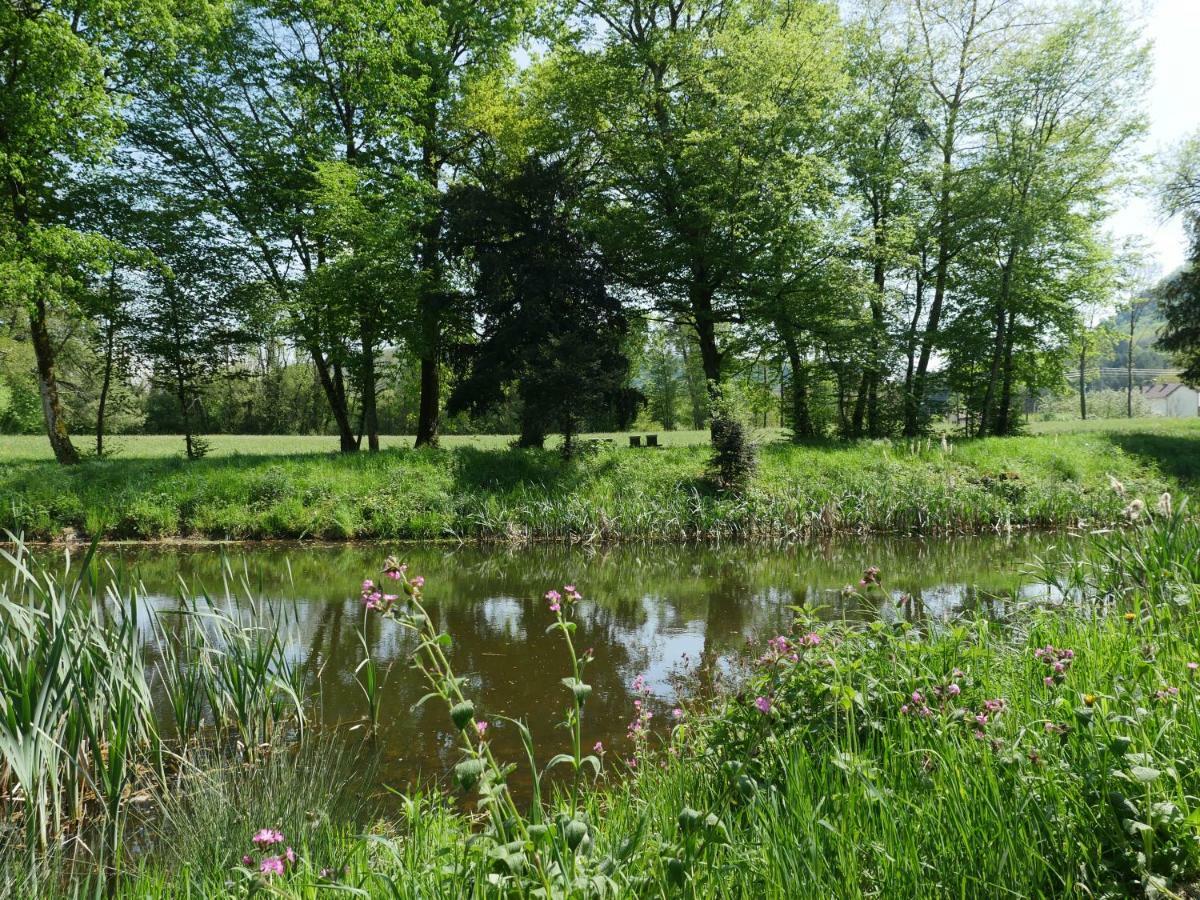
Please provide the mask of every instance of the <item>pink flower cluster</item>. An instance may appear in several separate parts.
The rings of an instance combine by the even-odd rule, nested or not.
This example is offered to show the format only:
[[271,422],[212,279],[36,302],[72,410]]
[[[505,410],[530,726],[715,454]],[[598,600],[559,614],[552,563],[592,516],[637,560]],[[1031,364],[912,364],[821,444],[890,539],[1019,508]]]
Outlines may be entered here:
[[862,578],[859,583],[859,587],[880,586],[882,585],[880,569],[875,566],[870,566],[865,570]]
[[923,717],[931,717],[934,713],[932,709],[927,703],[924,695],[919,691],[913,691],[910,697],[910,702],[907,702],[900,707],[900,713],[903,715],[917,715]]
[[1168,686],[1168,687],[1155,691],[1155,698],[1160,701],[1164,702],[1177,698],[1180,692],[1178,687]]
[[[257,867],[260,874],[267,878],[284,876],[297,862],[297,855],[290,846],[286,846],[282,853],[276,852],[278,847],[286,843],[283,833],[277,829],[262,828],[250,838],[257,851],[266,854],[260,860]],[[247,868],[254,868],[254,858],[246,854],[242,859],[242,864]]]
[[770,697],[764,696],[758,696],[754,701],[754,705],[759,712],[765,716],[771,714],[773,707],[773,703]]
[[821,642],[821,636],[815,632],[809,632],[799,639],[794,641],[785,636],[780,635],[767,640],[768,652],[758,659],[758,664],[763,665],[777,663],[783,661],[798,662],[800,657],[799,651],[805,649],[818,646]]
[[398,595],[385,593],[370,579],[366,579],[362,582],[361,591],[361,599],[364,606],[367,610],[387,611],[399,599]]
[[994,721],[1003,710],[1007,703],[1002,699],[998,698],[984,701],[983,709],[972,717],[976,727],[975,736],[982,739],[984,735],[984,730],[988,725],[990,721]]
[[544,598],[548,603],[550,611],[554,613],[558,613],[562,610],[563,602],[575,603],[582,599],[582,595],[577,590],[574,584],[564,585],[561,593],[557,590],[552,589],[546,592]]
[[[956,667],[952,674],[952,680],[943,686],[934,686],[930,691],[931,698],[943,706],[948,702],[954,702],[963,692],[957,680],[964,678],[964,673]],[[908,701],[900,706],[900,714],[905,715],[915,715],[927,718],[933,715],[934,711],[922,691],[914,690]]]
[[[389,580],[402,582],[401,587],[405,595],[418,599],[425,583],[425,578],[421,576],[408,577],[408,566],[399,562],[392,556],[386,559],[383,568],[383,576]],[[365,609],[382,612],[388,612],[401,597],[400,594],[387,593],[382,586],[369,579],[364,579],[361,589],[361,599]]]
[[1074,651],[1070,649],[1056,648],[1051,644],[1034,650],[1034,657],[1043,663],[1049,671],[1042,679],[1047,688],[1063,681],[1074,659]]
[[648,699],[650,695],[650,690],[643,675],[638,674],[632,683],[631,687],[634,693],[638,695],[633,701],[635,716],[628,726],[626,735],[636,743],[642,741],[648,736],[653,713],[648,707]]

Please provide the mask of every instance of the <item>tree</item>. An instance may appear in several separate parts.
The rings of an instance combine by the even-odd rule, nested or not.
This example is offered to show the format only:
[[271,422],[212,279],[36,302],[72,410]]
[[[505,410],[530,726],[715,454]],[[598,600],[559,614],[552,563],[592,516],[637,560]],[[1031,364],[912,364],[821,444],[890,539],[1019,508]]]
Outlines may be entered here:
[[207,446],[195,436],[198,408],[205,386],[229,365],[231,355],[250,339],[243,329],[237,279],[237,254],[221,240],[210,219],[192,213],[180,202],[167,203],[143,216],[145,240],[160,264],[147,272],[142,287],[142,303],[137,315],[138,351],[148,365],[151,384],[171,394],[177,403],[187,459],[197,459],[207,453]]
[[664,319],[692,330],[710,395],[717,396],[736,351],[735,329],[750,318],[751,286],[775,257],[775,247],[808,209],[827,203],[831,182],[827,117],[845,85],[834,9],[822,2],[753,3],[736,0],[671,0],[665,3],[630,3],[623,0],[590,0],[582,5],[582,36],[576,47],[561,52],[550,77],[558,86],[556,116],[570,123],[563,143],[592,142],[598,186],[591,205],[617,278],[655,307]]
[[868,298],[871,314],[867,364],[863,368],[851,429],[853,436],[862,434],[865,416],[866,433],[875,438],[883,434],[879,394],[888,366],[888,276],[910,251],[912,220],[919,210],[920,167],[928,151],[929,133],[923,122],[928,104],[923,88],[918,28],[894,0],[866,0],[856,8],[848,36],[850,72],[854,87],[839,122],[840,143],[852,196],[860,206],[867,232],[862,243],[875,292]]
[[442,199],[445,179],[469,163],[476,135],[470,120],[476,92],[484,93],[513,68],[512,52],[532,33],[543,10],[539,0],[422,0],[431,20],[429,28],[416,37],[409,48],[425,85],[414,116],[417,133],[416,174],[424,188],[425,204],[421,219],[417,259],[420,271],[415,321],[411,336],[420,361],[420,398],[415,446],[435,446],[438,442],[441,391],[440,370],[444,329],[454,294],[447,282],[443,244],[445,221]]
[[1165,319],[1157,346],[1172,353],[1181,361],[1184,367],[1181,377],[1190,385],[1200,385],[1200,132],[1182,145],[1175,153],[1161,185],[1160,197],[1165,212],[1170,215],[1182,214],[1190,235],[1191,249],[1187,263],[1162,286],[1160,307]]
[[[160,162],[166,178],[221,222],[265,284],[275,291],[293,333],[310,357],[332,412],[343,453],[358,449],[345,370],[356,368],[370,445],[378,447],[372,392],[379,323],[392,321],[380,302],[396,299],[379,290],[314,290],[311,284],[323,267],[363,250],[367,241],[377,251],[400,233],[392,215],[402,204],[368,203],[355,193],[366,186],[376,196],[391,190],[404,197],[410,189],[415,113],[427,77],[411,50],[433,26],[432,12],[422,3],[396,4],[381,0],[273,2],[269,0],[235,0],[225,18],[190,42],[176,58],[151,68],[152,88],[141,95],[133,134],[138,146]],[[350,229],[336,207],[345,200],[379,215]],[[390,244],[393,261],[410,254],[403,240]]]
[[39,3],[9,2],[0,6],[0,171],[7,197],[0,223],[0,282],[6,295],[25,306],[36,361],[37,379],[46,429],[56,459],[65,465],[79,461],[60,396],[53,331],[55,316],[71,315],[89,277],[102,268],[109,250],[104,238],[76,230],[66,223],[60,199],[75,173],[104,160],[122,128],[118,90],[128,86],[147,50],[169,57],[175,28],[167,0],[80,0],[68,3],[48,0]]
[[[983,207],[976,200],[971,170],[964,157],[964,137],[971,133],[984,109],[986,77],[999,49],[1011,33],[1018,3],[1013,0],[914,0],[923,44],[927,86],[933,106],[929,127],[936,152],[930,186],[930,213],[928,225],[919,230],[929,244],[927,251],[932,266],[921,273],[921,280],[932,275],[933,293],[927,313],[918,306],[913,315],[915,361],[906,385],[904,432],[911,437],[922,431],[931,360],[938,342],[954,259],[969,242],[974,220]],[[918,326],[924,314],[924,328]]]
[[[1109,210],[1105,199],[1119,179],[1119,164],[1130,146],[1146,127],[1139,103],[1149,77],[1147,49],[1125,23],[1125,10],[1105,2],[1084,2],[1068,8],[1062,19],[1003,54],[985,123],[987,146],[983,158],[989,210],[972,254],[990,270],[986,316],[993,324],[989,367],[980,412],[980,433],[1007,434],[1012,429],[1011,408],[1015,338],[1023,322],[1045,322],[1054,315],[1042,306],[1056,298],[1055,292],[1031,291],[1027,281],[1041,277],[1038,266],[1056,266],[1071,242],[1087,243]],[[1049,343],[1035,328],[1034,339]]]
[[580,188],[563,162],[532,157],[513,174],[499,174],[481,184],[457,185],[448,199],[448,249],[466,255],[472,305],[481,327],[478,342],[462,349],[464,374],[449,398],[448,410],[479,413],[503,403],[506,389],[514,390],[521,406],[520,446],[541,447],[550,430],[562,433],[564,455],[572,453],[574,437],[589,418],[617,409],[627,421],[632,420],[631,395],[626,385],[629,364],[623,348],[629,325],[619,300],[609,293],[604,261],[573,220]]

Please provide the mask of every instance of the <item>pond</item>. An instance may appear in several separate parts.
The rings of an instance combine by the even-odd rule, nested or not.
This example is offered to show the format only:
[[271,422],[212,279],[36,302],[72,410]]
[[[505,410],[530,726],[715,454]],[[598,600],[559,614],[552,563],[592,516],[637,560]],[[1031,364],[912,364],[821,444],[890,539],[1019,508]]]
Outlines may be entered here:
[[[759,545],[693,546],[627,545],[599,550],[556,546],[515,549],[496,547],[295,545],[105,549],[103,557],[122,578],[133,577],[144,584],[148,606],[163,614],[178,608],[183,583],[193,597],[204,592],[219,603],[229,594],[267,601],[283,610],[281,632],[292,660],[303,667],[313,688],[318,719],[350,740],[362,741],[366,702],[355,673],[364,656],[363,639],[385,676],[378,740],[383,781],[399,789],[416,781],[442,780],[459,757],[445,709],[435,702],[413,708],[427,687],[408,661],[414,640],[392,622],[364,614],[358,591],[363,577],[377,577],[384,556],[393,552],[426,580],[425,603],[454,641],[449,655],[482,717],[494,722],[490,736],[500,757],[521,758],[516,729],[494,721],[497,713],[525,719],[546,759],[564,746],[565,734],[555,730],[568,695],[559,680],[570,672],[559,634],[545,634],[552,618],[542,597],[546,590],[573,582],[585,596],[577,611],[577,648],[594,647],[596,660],[587,673],[594,690],[585,711],[584,738],[620,752],[627,747],[625,732],[633,712],[631,682],[640,674],[651,689],[660,720],[669,716],[680,674],[690,671],[693,688],[725,673],[748,647],[787,629],[800,605],[823,617],[947,619],[964,613],[1003,617],[1015,597],[1043,592],[1025,573],[1033,560],[1071,539],[1062,535],[1028,535],[931,541],[870,539],[773,547]],[[857,582],[866,566],[879,566],[889,599],[872,606],[843,598],[842,587]]]

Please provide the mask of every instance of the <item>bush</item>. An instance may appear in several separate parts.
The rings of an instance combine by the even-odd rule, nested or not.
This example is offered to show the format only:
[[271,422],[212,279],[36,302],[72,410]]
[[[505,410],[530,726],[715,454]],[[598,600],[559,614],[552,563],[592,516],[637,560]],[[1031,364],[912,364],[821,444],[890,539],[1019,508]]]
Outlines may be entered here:
[[712,452],[707,475],[718,490],[740,495],[748,487],[757,467],[757,448],[750,436],[748,427],[728,404],[721,399],[714,403],[711,427],[712,443]]

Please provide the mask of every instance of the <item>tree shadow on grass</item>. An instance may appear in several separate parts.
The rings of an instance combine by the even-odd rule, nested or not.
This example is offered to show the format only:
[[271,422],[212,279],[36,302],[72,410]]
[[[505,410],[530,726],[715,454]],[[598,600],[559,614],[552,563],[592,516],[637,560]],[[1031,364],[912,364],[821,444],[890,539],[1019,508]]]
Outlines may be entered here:
[[522,486],[536,486],[551,490],[568,490],[579,482],[582,461],[564,461],[557,451],[530,449],[483,449],[462,445],[451,451],[454,459],[454,481],[459,490],[472,493],[506,493]]
[[1111,440],[1126,453],[1153,464],[1164,474],[1175,479],[1182,487],[1190,492],[1196,492],[1200,487],[1200,434],[1158,434],[1142,432],[1111,435]]

